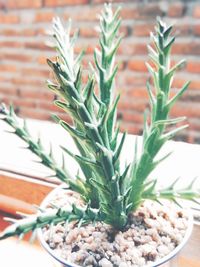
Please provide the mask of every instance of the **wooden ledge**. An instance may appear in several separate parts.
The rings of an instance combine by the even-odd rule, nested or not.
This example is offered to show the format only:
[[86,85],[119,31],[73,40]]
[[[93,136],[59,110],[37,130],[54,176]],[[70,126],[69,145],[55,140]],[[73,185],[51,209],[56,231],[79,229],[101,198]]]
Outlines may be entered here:
[[37,211],[35,207],[32,205],[21,200],[11,197],[10,197],[0,194],[0,210],[6,213],[13,214],[13,215],[16,214],[16,211],[19,212],[27,214],[32,214],[36,212]]
[[11,173],[7,172],[0,171],[0,182],[1,186],[0,189],[0,210],[12,214],[16,214],[16,210],[21,212],[30,213],[34,212],[35,210],[31,204],[39,205],[47,194],[56,186],[50,183],[40,181],[40,180],[30,178],[24,176]]

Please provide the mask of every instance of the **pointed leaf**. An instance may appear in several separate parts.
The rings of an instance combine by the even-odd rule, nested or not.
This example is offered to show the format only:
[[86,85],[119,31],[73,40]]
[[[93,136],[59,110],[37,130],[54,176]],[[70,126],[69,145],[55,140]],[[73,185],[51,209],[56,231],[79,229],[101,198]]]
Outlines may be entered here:
[[162,139],[167,141],[168,140],[169,140],[175,136],[178,132],[183,130],[184,128],[185,130],[188,126],[189,125],[184,125],[182,126],[181,126],[167,133],[162,136]]
[[183,94],[187,89],[190,83],[191,82],[186,82],[185,84],[173,98],[168,102],[167,107],[171,108],[175,103]]
[[72,127],[64,121],[61,120],[59,123],[63,128],[69,132],[71,136],[77,138],[81,140],[85,140],[86,138],[85,132],[84,134],[83,132],[76,130],[78,129],[76,129]]
[[122,136],[119,144],[115,152],[114,153],[114,162],[116,162],[119,158],[123,147],[126,136],[126,132],[124,132]]

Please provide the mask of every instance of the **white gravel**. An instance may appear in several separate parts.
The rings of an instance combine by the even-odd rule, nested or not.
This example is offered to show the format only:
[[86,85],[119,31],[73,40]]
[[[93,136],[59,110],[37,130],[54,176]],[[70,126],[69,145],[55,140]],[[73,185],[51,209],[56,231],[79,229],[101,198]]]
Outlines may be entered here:
[[[186,231],[188,222],[188,216],[178,207],[170,204],[162,206],[155,202],[147,201],[134,213],[129,216],[129,223],[124,232],[114,232],[111,226],[101,223],[89,224],[85,226],[77,227],[76,223],[71,223],[66,226],[61,224],[54,226],[50,229],[44,228],[44,238],[51,248],[55,250],[57,254],[70,262],[83,266],[87,266],[92,267],[96,266],[101,267],[138,267],[147,265],[170,253],[182,240]],[[66,205],[79,201],[75,195],[71,194],[69,203],[63,203]],[[55,203],[56,205],[63,200],[56,198]],[[64,199],[69,199],[68,197]]]

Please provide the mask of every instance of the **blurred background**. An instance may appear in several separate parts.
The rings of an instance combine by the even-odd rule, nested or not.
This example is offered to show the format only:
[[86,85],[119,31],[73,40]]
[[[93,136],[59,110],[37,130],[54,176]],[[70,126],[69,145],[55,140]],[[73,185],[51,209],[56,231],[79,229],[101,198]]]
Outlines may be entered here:
[[[71,17],[73,21],[73,29],[80,28],[80,36],[76,46],[77,54],[83,47],[86,51],[83,64],[87,70],[89,61],[93,59],[93,51],[98,42],[98,34],[95,28],[98,24],[98,14],[102,8],[104,1],[99,0],[0,0],[0,100],[8,104],[13,104],[18,115],[22,117],[44,120],[51,120],[51,114],[56,113],[69,120],[66,116],[59,111],[51,102],[56,98],[46,87],[45,80],[52,78],[45,58],[53,58],[56,54],[46,43],[51,38],[46,36],[46,31],[51,29],[51,21],[54,16],[60,16],[64,22]],[[145,87],[149,76],[145,64],[148,59],[146,46],[149,42],[149,32],[154,30],[157,16],[162,17],[168,23],[175,24],[176,42],[172,50],[173,58],[173,64],[184,58],[188,61],[183,69],[177,73],[173,86],[174,92],[183,85],[186,81],[191,80],[190,87],[173,110],[171,116],[187,116],[190,127],[179,134],[178,139],[192,143],[200,143],[200,0],[150,1],[146,0],[112,0],[113,7],[122,6],[121,15],[123,20],[121,28],[124,38],[118,52],[117,62],[121,65],[117,78],[117,90],[122,93],[118,111],[118,117],[121,122],[121,129],[134,134],[140,134],[143,126],[143,112],[148,106],[148,97]]]

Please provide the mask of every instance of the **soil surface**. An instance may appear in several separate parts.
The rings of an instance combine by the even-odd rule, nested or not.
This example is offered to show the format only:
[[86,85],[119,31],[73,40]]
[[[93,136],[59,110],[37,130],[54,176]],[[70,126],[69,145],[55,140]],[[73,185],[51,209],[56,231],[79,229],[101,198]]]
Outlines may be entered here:
[[[70,262],[81,266],[100,267],[135,267],[151,265],[155,261],[169,254],[183,239],[188,223],[188,216],[178,207],[168,203],[163,206],[155,202],[147,201],[134,213],[130,214],[129,219],[129,223],[124,231],[115,232],[110,225],[102,223],[89,224],[78,228],[76,223],[65,224],[59,224],[50,228],[44,228],[44,239],[55,252],[58,255]],[[80,204],[80,200],[72,193],[68,192],[65,198],[57,196],[53,203],[55,206],[68,205],[75,203]]]

